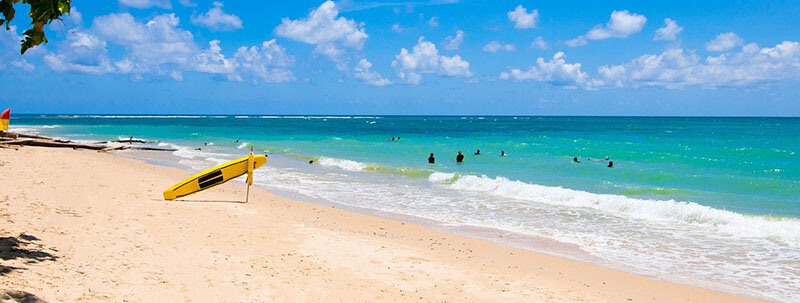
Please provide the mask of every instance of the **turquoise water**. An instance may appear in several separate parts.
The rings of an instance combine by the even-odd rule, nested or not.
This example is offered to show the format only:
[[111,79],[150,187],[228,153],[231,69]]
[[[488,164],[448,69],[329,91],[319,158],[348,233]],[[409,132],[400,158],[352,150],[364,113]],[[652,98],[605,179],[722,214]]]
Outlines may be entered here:
[[[588,253],[656,275],[695,280],[702,284],[757,294],[784,301],[800,301],[800,281],[800,183],[800,118],[532,117],[479,117],[239,116],[62,116],[16,115],[11,122],[15,129],[86,140],[101,140],[132,136],[182,148],[175,154],[196,170],[243,153],[251,146],[270,155],[272,161],[257,177],[265,187],[279,189],[333,202],[431,219],[447,224],[487,227],[575,244]],[[455,156],[459,150],[465,153],[464,164],[456,164]],[[436,165],[427,164],[428,153],[435,153]],[[616,167],[607,168],[603,157],[609,157]],[[582,163],[571,162],[577,156]],[[479,148],[482,155],[472,155]]]

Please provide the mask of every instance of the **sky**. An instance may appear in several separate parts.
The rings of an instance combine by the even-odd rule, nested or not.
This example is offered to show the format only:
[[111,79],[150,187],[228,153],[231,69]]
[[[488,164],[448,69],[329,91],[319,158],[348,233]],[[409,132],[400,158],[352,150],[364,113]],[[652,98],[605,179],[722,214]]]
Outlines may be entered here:
[[372,114],[399,115],[545,115],[800,116],[800,1],[462,1],[458,0],[382,1],[240,1],[166,0],[73,0],[73,13],[46,27],[49,43],[19,55],[19,41],[30,20],[24,18],[25,5],[17,4],[18,13],[9,30],[0,30],[0,108],[11,107],[14,113],[217,114]]

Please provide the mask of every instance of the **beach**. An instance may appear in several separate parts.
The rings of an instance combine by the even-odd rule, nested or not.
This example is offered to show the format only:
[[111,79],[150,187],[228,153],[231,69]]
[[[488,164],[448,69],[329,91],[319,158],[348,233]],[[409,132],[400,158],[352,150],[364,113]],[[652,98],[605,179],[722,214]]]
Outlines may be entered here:
[[1,283],[4,289],[30,293],[44,300],[54,302],[103,301],[310,302],[387,302],[750,302],[754,299],[659,280],[587,264],[437,231],[416,224],[357,213],[333,207],[284,199],[257,187],[251,188],[249,202],[244,204],[245,186],[235,181],[177,201],[163,201],[161,191],[193,173],[184,170],[147,164],[143,161],[89,151],[25,147],[18,150],[0,148],[0,218],[4,240]]

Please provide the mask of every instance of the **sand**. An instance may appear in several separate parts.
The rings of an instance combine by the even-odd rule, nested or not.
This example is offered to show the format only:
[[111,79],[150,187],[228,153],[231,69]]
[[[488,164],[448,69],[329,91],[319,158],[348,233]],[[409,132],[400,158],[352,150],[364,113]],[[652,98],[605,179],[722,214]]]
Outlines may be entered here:
[[5,297],[27,295],[54,302],[440,302],[750,302],[754,300],[705,289],[668,282],[447,233],[438,232],[419,225],[362,214],[328,206],[284,199],[257,187],[250,190],[250,203],[244,203],[245,185],[232,182],[179,201],[163,201],[161,191],[193,173],[179,169],[150,165],[138,160],[90,151],[25,147],[18,150],[0,148],[0,291],[9,291]]

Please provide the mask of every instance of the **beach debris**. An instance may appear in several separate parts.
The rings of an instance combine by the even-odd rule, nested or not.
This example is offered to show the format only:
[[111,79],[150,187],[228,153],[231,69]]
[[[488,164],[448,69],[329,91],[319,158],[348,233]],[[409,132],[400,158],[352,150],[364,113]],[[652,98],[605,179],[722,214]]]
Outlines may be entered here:
[[[175,151],[178,149],[170,148],[153,147],[143,146],[117,145],[107,145],[108,141],[99,142],[87,144],[74,142],[70,140],[43,136],[31,134],[4,132],[0,132],[0,145],[8,146],[8,145],[49,147],[62,148],[84,149],[95,150],[102,152],[106,152],[116,150],[125,150],[130,149],[135,150],[158,151]],[[121,142],[124,141],[127,143],[145,143],[145,141],[140,139],[126,139],[117,141]]]

